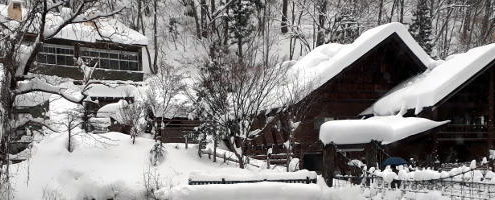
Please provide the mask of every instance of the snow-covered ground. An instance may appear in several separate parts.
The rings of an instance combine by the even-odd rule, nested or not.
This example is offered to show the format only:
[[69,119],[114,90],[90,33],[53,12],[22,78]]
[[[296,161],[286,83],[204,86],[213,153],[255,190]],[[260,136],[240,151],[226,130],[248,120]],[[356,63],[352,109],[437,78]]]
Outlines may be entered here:
[[49,197],[55,197],[59,199],[82,199],[86,198],[105,199],[111,198],[120,199],[142,199],[145,195],[145,179],[150,178],[151,182],[157,180],[159,189],[155,194],[162,199],[316,199],[360,199],[360,190],[356,187],[333,189],[327,188],[321,180],[316,184],[272,183],[266,182],[253,184],[211,185],[192,186],[187,184],[190,174],[208,173],[213,176],[217,175],[267,174],[266,170],[253,168],[249,169],[238,169],[236,165],[220,162],[214,163],[205,156],[199,158],[197,154],[197,145],[190,145],[186,150],[184,144],[165,144],[166,151],[165,160],[156,167],[149,166],[149,151],[154,144],[153,140],[141,137],[137,138],[136,143],[132,144],[128,135],[114,132],[94,136],[99,140],[87,136],[79,135],[75,137],[76,145],[73,152],[67,152],[66,147],[67,137],[66,133],[55,133],[45,136],[41,141],[34,144],[31,150],[32,156],[29,160],[11,166],[12,168],[15,199],[45,199]]
[[149,163],[149,152],[155,141],[145,138],[137,138],[136,143],[132,145],[129,135],[113,132],[96,136],[98,141],[86,136],[75,136],[76,146],[73,152],[66,151],[67,135],[63,133],[54,133],[45,137],[42,141],[33,145],[32,151],[32,158],[24,162],[12,166],[16,199],[42,199],[43,194],[50,193],[58,194],[66,199],[81,199],[86,196],[100,199],[109,198],[115,196],[120,197],[137,198],[144,193],[144,177],[149,172],[159,174],[162,184],[169,185],[186,184],[189,172],[196,170],[215,170],[220,168],[236,166],[212,162],[207,159],[200,159],[197,155],[196,146],[192,145],[186,150],[183,144],[165,144],[166,152],[164,163],[156,167],[151,167]]
[[[188,185],[188,179],[200,176],[218,177],[222,176],[226,178],[234,176],[240,179],[252,177],[270,177],[274,179],[294,176],[303,177],[308,173],[314,179],[315,173],[300,171],[291,175],[278,173],[284,173],[285,168],[276,168],[272,170],[254,167],[249,165],[247,169],[239,169],[235,163],[229,162],[225,163],[220,159],[215,163],[206,156],[199,158],[197,145],[188,145],[187,150],[184,144],[165,144],[165,152],[164,160],[157,166],[150,166],[150,151],[156,142],[145,135],[137,138],[135,144],[132,144],[130,136],[116,132],[111,132],[103,134],[88,134],[76,127],[72,132],[73,152],[67,151],[68,134],[63,125],[67,115],[67,111],[77,109],[76,105],[52,95],[49,114],[51,120],[59,123],[51,124],[60,131],[49,133],[42,137],[38,137],[31,147],[21,154],[30,155],[26,161],[11,165],[12,184],[14,189],[13,196],[20,200],[45,199],[144,199],[148,188],[154,188],[155,194],[162,199],[325,199],[336,197],[340,199],[359,199],[361,195],[358,188],[349,187],[337,189],[330,189],[319,179],[318,184],[273,183],[266,182],[253,184],[212,185],[192,186]],[[335,192],[344,190],[348,192]]]

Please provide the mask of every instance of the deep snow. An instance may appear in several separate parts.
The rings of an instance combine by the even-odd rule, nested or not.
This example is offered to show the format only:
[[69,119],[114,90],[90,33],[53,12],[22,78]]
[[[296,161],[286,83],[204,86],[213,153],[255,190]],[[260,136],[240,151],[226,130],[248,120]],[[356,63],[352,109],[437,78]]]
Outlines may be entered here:
[[362,120],[337,120],[325,122],[320,128],[319,139],[325,144],[332,142],[339,144],[352,144],[367,143],[373,140],[379,141],[384,144],[388,144],[408,137],[431,129],[440,126],[449,122],[449,121],[438,122],[423,118],[395,116],[377,116]]
[[75,136],[76,145],[75,150],[70,154],[66,149],[67,136],[63,133],[54,133],[45,137],[42,141],[33,145],[32,151],[32,158],[24,162],[12,166],[16,199],[41,199],[44,192],[54,192],[67,199],[81,199],[85,196],[100,198],[106,198],[115,196],[122,197],[137,197],[144,192],[144,176],[146,172],[156,170],[160,175],[164,184],[170,184],[174,185],[184,183],[187,179],[189,172],[196,170],[213,170],[225,167],[236,167],[232,165],[226,165],[221,162],[214,163],[206,159],[200,159],[197,155],[196,145],[189,145],[189,149],[184,149],[184,144],[165,144],[166,153],[164,162],[157,167],[150,167],[148,158],[149,152],[154,143],[153,139],[137,138],[136,144],[131,144],[130,136],[120,133],[112,132],[104,134],[92,136],[105,143],[96,142],[93,138],[83,135]]

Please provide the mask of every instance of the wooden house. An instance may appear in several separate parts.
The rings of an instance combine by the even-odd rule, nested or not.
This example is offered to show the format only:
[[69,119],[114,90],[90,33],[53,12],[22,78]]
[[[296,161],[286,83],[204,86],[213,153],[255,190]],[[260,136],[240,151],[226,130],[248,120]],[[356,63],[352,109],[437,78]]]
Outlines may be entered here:
[[[132,102],[134,93],[128,91],[128,87],[134,87],[142,82],[145,74],[150,72],[145,49],[148,41],[144,35],[126,26],[113,17],[105,17],[94,21],[69,24],[60,30],[58,34],[43,43],[41,49],[36,56],[36,65],[31,67],[29,73],[40,74],[72,79],[75,85],[80,84],[84,73],[76,64],[74,58],[78,57],[83,59],[89,67],[95,67],[91,79],[106,83],[102,85],[96,85],[88,90],[90,101],[84,103],[89,116],[95,116],[97,109],[107,104],[118,102],[121,98]],[[10,0],[7,5],[0,4],[0,14],[11,19],[21,21],[29,8],[22,0]],[[54,12],[46,14],[46,27],[63,20],[61,14]],[[25,37],[27,42],[35,41],[37,32],[34,27]],[[116,87],[106,87],[111,84]],[[124,82],[129,84],[122,86]]]
[[[325,45],[319,47],[313,51],[322,51],[311,54],[322,54],[330,55],[326,58],[317,58],[326,61],[320,62],[315,68],[314,63],[305,65],[305,61],[300,61],[292,68],[315,69],[315,72],[305,72],[310,74],[315,73],[322,78],[314,82],[314,87],[297,103],[292,107],[306,107],[306,111],[294,121],[301,121],[293,134],[293,156],[299,158],[301,167],[312,170],[317,170],[321,169],[322,151],[322,145],[319,141],[318,137],[320,125],[326,121],[333,120],[357,118],[367,108],[400,83],[425,71],[431,61],[429,57],[410,36],[403,25],[396,23],[391,23],[370,30],[364,33],[354,43],[342,46],[338,46],[338,50],[326,49]],[[248,155],[265,155],[268,148],[272,148],[273,155],[286,153],[283,144],[289,140],[289,133],[281,131],[280,124],[271,120],[277,117],[268,116],[265,124],[261,122],[260,127],[264,127],[258,136],[252,140],[247,148]],[[327,44],[328,49],[335,44]],[[301,62],[303,66],[298,66]]]
[[198,127],[202,122],[198,120],[193,120],[182,117],[165,118],[161,117],[156,117],[158,118],[154,118],[155,126],[155,130],[158,134],[157,135],[163,142],[168,143],[198,143],[197,137],[194,133],[196,127]]
[[428,139],[432,150],[417,148],[416,142],[406,141],[399,141],[388,146],[388,151],[398,156],[413,157],[424,160],[424,155],[435,153],[439,162],[463,162],[481,158],[488,155],[488,149],[494,149],[494,141],[495,90],[494,85],[495,43],[472,49],[467,52],[453,56],[437,66],[430,71],[419,76],[405,86],[399,86],[396,90],[381,98],[371,107],[361,114],[366,115],[380,115],[398,113],[402,109],[406,116],[417,116],[438,121],[450,120],[450,123],[425,135],[417,137],[416,141]]
[[[34,73],[58,76],[80,80],[83,78],[83,72],[77,68],[74,62],[74,57],[82,57],[91,67],[96,65],[96,69],[93,73],[93,78],[97,80],[119,80],[142,81],[144,74],[150,72],[148,62],[142,62],[146,58],[145,49],[148,42],[146,37],[140,33],[126,26],[112,17],[98,19],[94,21],[69,24],[60,30],[60,32],[51,39],[44,42],[42,48],[36,56],[37,65],[30,72]],[[10,0],[7,5],[0,4],[0,14],[8,18],[19,21],[22,20],[28,9],[23,1],[17,0]],[[46,27],[63,20],[61,15],[54,11],[46,15]],[[36,36],[36,30],[34,26],[26,36],[26,41],[34,41]]]
[[197,136],[195,133],[195,128],[201,125],[201,120],[191,118],[189,115],[190,111],[188,105],[184,105],[184,98],[175,98],[181,95],[173,97],[174,100],[167,107],[167,109],[161,109],[157,107],[148,111],[148,125],[147,132],[151,133],[163,142],[168,143],[198,143]]

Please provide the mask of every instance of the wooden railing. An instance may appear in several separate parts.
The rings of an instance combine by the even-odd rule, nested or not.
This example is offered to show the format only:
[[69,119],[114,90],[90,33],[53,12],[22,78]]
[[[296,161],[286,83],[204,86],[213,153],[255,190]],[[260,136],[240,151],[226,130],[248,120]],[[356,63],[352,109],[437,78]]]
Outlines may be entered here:
[[439,141],[448,141],[452,140],[452,141],[461,139],[465,141],[477,141],[486,140],[488,137],[488,129],[487,125],[469,124],[448,124],[442,128],[438,133],[437,137]]

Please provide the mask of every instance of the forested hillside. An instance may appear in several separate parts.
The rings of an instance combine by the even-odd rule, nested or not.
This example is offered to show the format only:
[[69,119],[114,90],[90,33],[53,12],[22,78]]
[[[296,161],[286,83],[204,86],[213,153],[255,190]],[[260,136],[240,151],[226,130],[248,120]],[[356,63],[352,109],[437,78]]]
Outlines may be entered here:
[[[151,59],[155,66],[160,65],[162,61],[168,64],[177,64],[177,60],[181,60],[179,64],[190,64],[195,59],[204,59],[211,55],[211,49],[224,48],[229,52],[242,55],[251,48],[255,48],[265,56],[276,56],[280,60],[290,60],[295,59],[324,43],[350,43],[365,30],[390,22],[399,22],[409,25],[410,31],[418,41],[433,57],[443,59],[451,54],[465,51],[471,48],[495,41],[495,1],[491,0],[325,0],[181,0],[174,1],[155,0],[106,0],[107,8],[112,10],[122,5],[127,5],[120,16],[122,21],[134,29],[146,34],[152,43],[150,47]],[[185,56],[189,59],[178,59],[176,55]],[[155,47],[158,52],[157,56],[152,55]]]

